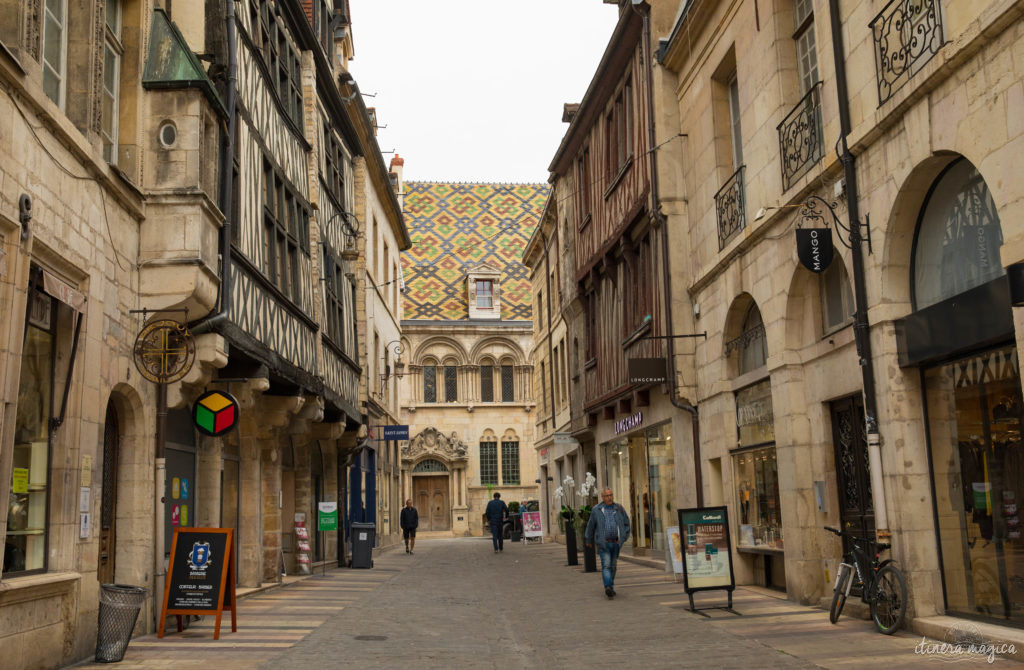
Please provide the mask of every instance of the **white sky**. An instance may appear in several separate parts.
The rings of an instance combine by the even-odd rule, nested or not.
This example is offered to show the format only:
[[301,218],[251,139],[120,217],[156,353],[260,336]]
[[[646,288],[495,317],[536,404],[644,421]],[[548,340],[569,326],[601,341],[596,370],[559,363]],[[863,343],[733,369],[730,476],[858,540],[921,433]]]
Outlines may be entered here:
[[377,94],[363,99],[368,107],[376,107],[379,125],[378,142],[382,151],[396,150],[405,160],[405,180],[452,181],[547,182],[547,168],[568,126],[561,121],[563,103],[581,101],[617,21],[617,5],[593,0],[350,0],[355,58],[349,67],[362,92]]

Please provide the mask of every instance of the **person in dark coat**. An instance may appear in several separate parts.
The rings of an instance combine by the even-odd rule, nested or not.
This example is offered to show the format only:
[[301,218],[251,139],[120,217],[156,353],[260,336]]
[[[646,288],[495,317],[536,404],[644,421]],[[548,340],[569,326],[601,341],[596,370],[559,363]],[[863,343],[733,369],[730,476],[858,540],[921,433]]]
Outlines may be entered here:
[[418,512],[412,503],[412,499],[407,499],[405,505],[400,514],[400,526],[403,531],[403,537],[406,547],[406,553],[410,554],[414,553],[415,538],[418,525]]
[[489,523],[492,535],[492,541],[495,554],[503,550],[503,521],[508,515],[508,508],[506,504],[500,500],[500,493],[495,492],[492,499],[486,506],[485,514]]

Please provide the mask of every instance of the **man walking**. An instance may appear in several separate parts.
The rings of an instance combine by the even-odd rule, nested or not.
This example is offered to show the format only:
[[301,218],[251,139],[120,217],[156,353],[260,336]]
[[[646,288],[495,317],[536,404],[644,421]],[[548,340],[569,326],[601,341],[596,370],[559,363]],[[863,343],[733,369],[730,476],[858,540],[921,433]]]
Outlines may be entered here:
[[602,493],[602,502],[593,508],[586,528],[584,538],[587,546],[593,546],[597,538],[597,548],[602,564],[602,575],[606,596],[610,599],[615,596],[614,581],[619,553],[622,545],[630,534],[630,524],[628,515],[622,506],[614,502],[612,490],[606,487]]
[[500,492],[495,492],[492,499],[486,507],[485,514],[489,523],[492,535],[492,541],[495,554],[503,550],[503,521],[508,515],[508,508],[506,504],[500,500]]
[[406,553],[413,554],[414,550],[416,531],[418,524],[418,512],[412,503],[411,499],[406,499],[405,505],[400,514],[400,526],[403,531],[403,536],[406,547]]

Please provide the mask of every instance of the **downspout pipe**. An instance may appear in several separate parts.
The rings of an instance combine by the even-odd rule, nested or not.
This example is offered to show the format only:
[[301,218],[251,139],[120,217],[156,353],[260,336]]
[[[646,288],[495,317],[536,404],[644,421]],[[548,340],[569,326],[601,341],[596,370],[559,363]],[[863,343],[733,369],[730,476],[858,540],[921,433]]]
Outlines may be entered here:
[[220,186],[218,194],[218,205],[225,218],[220,231],[221,276],[218,305],[213,313],[192,326],[191,332],[196,335],[214,331],[220,324],[228,319],[232,305],[231,260],[232,229],[235,224],[232,220],[232,195],[234,188],[234,172],[233,168],[237,117],[236,109],[237,91],[237,50],[235,0],[225,0],[226,11],[225,15],[227,51],[228,62],[226,75],[225,102],[228,117],[226,134],[221,144],[219,160],[221,175]]
[[890,536],[880,450],[880,439],[877,415],[875,379],[868,321],[865,270],[859,212],[859,194],[855,164],[855,157],[848,147],[847,138],[851,131],[851,125],[840,12],[838,0],[829,0],[831,30],[840,122],[841,159],[848,192],[849,238],[851,250],[855,300],[854,329],[855,343],[861,369],[872,495],[877,534],[880,539]]
[[654,108],[653,85],[653,53],[651,49],[650,6],[646,5],[642,15],[642,56],[645,60],[648,131],[651,184],[651,204],[652,220],[656,221],[661,232],[663,264],[665,270],[663,274],[665,305],[669,382],[669,399],[673,406],[691,414],[694,472],[694,485],[696,496],[696,507],[703,507],[704,499],[699,422],[699,413],[697,407],[680,401],[677,396],[677,379],[675,359],[675,341],[673,337],[672,286],[672,279],[667,219],[661,211],[657,159]]
[[[549,357],[548,356],[549,363],[548,368],[551,390],[551,420],[552,432],[554,432],[556,416],[556,412],[554,399],[555,379],[554,370],[556,366],[553,358],[551,304],[552,295],[551,290],[549,260],[549,250],[548,239],[545,235],[542,224],[538,229],[541,235],[544,251],[545,282],[548,298],[546,304],[547,330],[547,345]],[[575,478],[577,473],[572,473]]]

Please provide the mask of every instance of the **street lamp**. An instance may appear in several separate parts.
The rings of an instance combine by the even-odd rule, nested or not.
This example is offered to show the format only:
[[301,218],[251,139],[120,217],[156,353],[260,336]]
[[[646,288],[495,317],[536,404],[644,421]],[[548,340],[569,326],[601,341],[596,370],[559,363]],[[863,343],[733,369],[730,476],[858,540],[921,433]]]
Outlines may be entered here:
[[[384,372],[380,374],[381,386],[380,394],[383,395],[386,388],[388,379],[392,376],[401,379],[404,375],[404,370],[405,364],[401,359],[401,354],[404,353],[404,347],[399,339],[386,343],[384,350]],[[396,357],[395,363],[393,372],[390,366],[388,352],[393,351]]]

